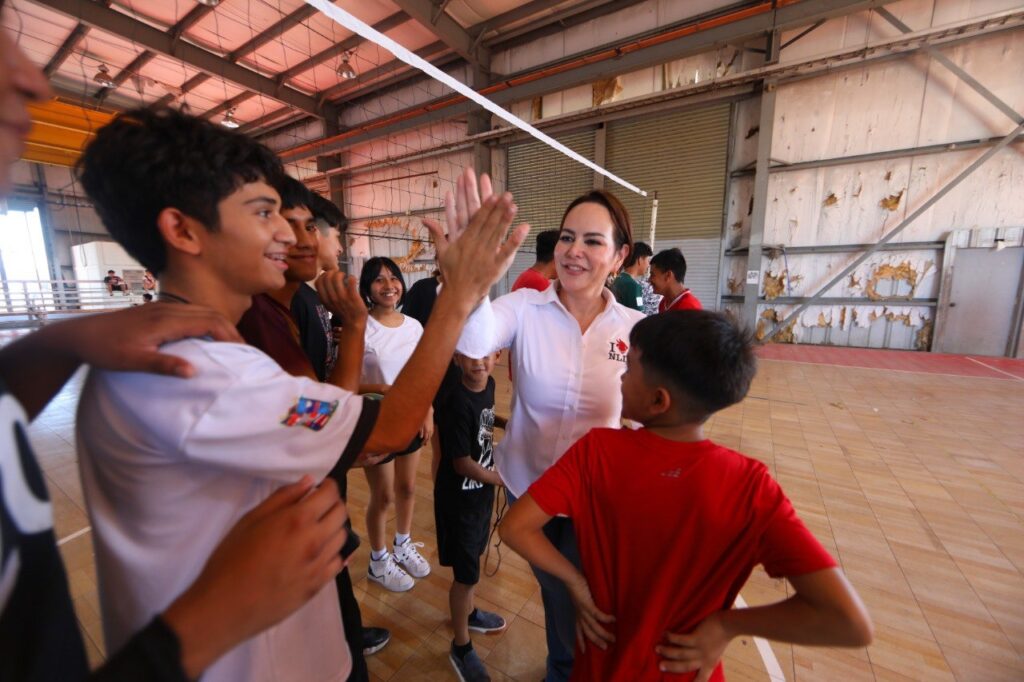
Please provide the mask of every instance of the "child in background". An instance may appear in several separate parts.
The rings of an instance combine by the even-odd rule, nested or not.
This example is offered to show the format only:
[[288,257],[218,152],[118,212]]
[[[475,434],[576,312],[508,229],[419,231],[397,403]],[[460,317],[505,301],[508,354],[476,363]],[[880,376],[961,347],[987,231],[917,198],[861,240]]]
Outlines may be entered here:
[[[410,536],[415,496],[416,475],[422,443],[429,439],[433,430],[433,415],[431,409],[417,436],[404,450],[392,454],[380,464],[364,469],[370,488],[370,500],[366,515],[368,535],[371,546],[371,558],[368,570],[369,579],[394,592],[406,591],[415,586],[414,578],[423,578],[430,574],[430,564],[417,550],[423,543],[414,543]],[[370,311],[367,322],[360,394],[385,394],[414,351],[423,333],[423,327],[417,320],[398,311],[398,307],[404,303],[406,287],[400,268],[393,260],[385,257],[373,257],[364,264],[360,277],[359,290]],[[387,511],[393,502],[396,508],[396,531],[393,554],[388,551],[386,544]]]
[[[644,319],[633,328],[622,385],[622,416],[644,424],[641,430],[595,428],[578,441],[514,504],[500,528],[501,538],[532,564],[564,580],[577,608],[578,640],[572,680],[662,680],[670,673],[693,673],[670,679],[724,680],[719,658],[736,636],[754,636],[807,645],[864,647],[872,640],[872,623],[860,600],[832,559],[799,519],[788,499],[763,464],[705,439],[701,426],[712,414],[744,399],[756,369],[750,338],[722,314],[706,311],[672,311]],[[774,604],[746,609],[731,609],[742,585],[758,563],[773,577],[786,577],[795,590],[794,596]],[[556,550],[541,530],[557,514],[573,519],[583,565],[583,574]]]
[[495,424],[504,429],[504,420],[494,415],[495,381],[490,375],[497,357],[494,353],[479,360],[456,353],[454,361],[461,371],[461,381],[451,388],[438,415],[441,455],[434,491],[435,520],[440,563],[453,569],[453,578],[449,598],[454,637],[449,658],[462,682],[483,682],[491,679],[472,645],[468,631],[495,632],[505,628],[506,623],[500,615],[474,608],[474,589],[480,574],[480,558],[486,547],[494,501],[494,486],[502,485],[502,480],[493,467],[493,431]]

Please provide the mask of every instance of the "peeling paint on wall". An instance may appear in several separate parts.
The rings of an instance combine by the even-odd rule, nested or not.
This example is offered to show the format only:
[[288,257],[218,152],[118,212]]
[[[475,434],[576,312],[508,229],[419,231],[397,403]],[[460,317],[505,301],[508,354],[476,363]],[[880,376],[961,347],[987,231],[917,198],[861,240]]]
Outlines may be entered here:
[[617,76],[597,81],[592,84],[592,105],[596,107],[606,103],[615,101],[622,94],[623,86],[621,78]]
[[915,337],[915,349],[921,351],[926,351],[930,350],[934,326],[934,319],[930,318],[924,320],[922,327],[918,331]]
[[[755,338],[759,341],[763,341],[767,335],[782,319],[777,310],[773,308],[769,308],[761,312],[755,333]],[[794,329],[796,324],[796,320],[792,320],[788,325],[773,336],[769,343],[795,343],[795,336]]]
[[[905,260],[898,265],[884,264],[877,266],[872,273],[864,288],[865,296],[872,301],[905,299],[913,297],[921,280],[934,264],[931,260],[925,262],[919,270],[914,268],[909,260]],[[878,286],[881,280],[890,280],[894,282],[905,282],[909,287],[909,293],[894,295],[883,295],[878,292]]]
[[900,190],[900,192],[889,196],[879,201],[879,206],[890,211],[896,211],[900,203],[905,190]]
[[838,203],[838,199],[834,193],[829,193],[827,197],[823,200],[823,206],[827,207],[834,206]]
[[788,295],[787,291],[790,290],[803,279],[803,275],[790,275],[788,269],[775,274],[769,270],[764,273],[764,295],[767,300],[772,300],[785,294]]
[[729,278],[727,282],[727,287],[730,293],[735,295],[742,293],[744,287],[744,283],[736,278]]

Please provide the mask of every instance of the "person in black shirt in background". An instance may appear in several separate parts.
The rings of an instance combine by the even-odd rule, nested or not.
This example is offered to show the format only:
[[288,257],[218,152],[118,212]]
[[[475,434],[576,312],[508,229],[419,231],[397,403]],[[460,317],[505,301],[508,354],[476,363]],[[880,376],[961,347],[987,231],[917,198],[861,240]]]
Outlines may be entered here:
[[435,522],[440,563],[453,569],[453,581],[448,595],[454,636],[449,658],[460,678],[466,682],[483,682],[491,679],[472,646],[468,631],[493,632],[503,630],[507,624],[500,615],[474,608],[474,590],[480,574],[480,558],[486,548],[494,502],[494,488],[504,484],[493,466],[493,427],[504,428],[505,420],[494,415],[495,381],[490,375],[496,360],[496,353],[481,359],[472,359],[456,352],[454,362],[460,370],[461,380],[450,389],[441,407],[438,422],[441,450],[434,488]]
[[[53,528],[53,516],[44,477],[27,436],[26,422],[39,414],[82,364],[120,371],[155,372],[188,378],[195,369],[182,359],[159,353],[161,344],[195,335],[226,341],[241,340],[224,317],[200,306],[153,304],[110,313],[90,315],[50,325],[0,349],[0,432],[7,436],[0,446],[0,679],[5,682],[102,680],[107,681],[181,681],[198,678],[204,669],[236,645],[282,619],[303,604],[342,568],[338,552],[346,537],[343,526],[346,515],[335,485],[330,482],[313,491],[310,477],[284,487],[242,517],[221,542],[194,583],[120,650],[110,653],[105,664],[90,674]],[[44,75],[16,46],[5,30],[0,29],[0,198],[11,190],[11,168],[20,156],[29,127],[28,102],[45,100],[51,94]]]

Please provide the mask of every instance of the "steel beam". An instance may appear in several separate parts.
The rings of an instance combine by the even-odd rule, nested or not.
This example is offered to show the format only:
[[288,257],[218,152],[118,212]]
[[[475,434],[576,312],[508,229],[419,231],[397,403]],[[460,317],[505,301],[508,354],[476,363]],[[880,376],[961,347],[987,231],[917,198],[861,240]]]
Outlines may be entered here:
[[321,108],[315,98],[283,85],[254,71],[229,61],[207,50],[182,40],[171,31],[164,31],[119,12],[93,2],[83,2],[79,0],[31,0],[33,2],[80,21],[87,25],[116,35],[143,46],[151,51],[178,59],[206,73],[221,77],[246,89],[258,92],[317,117],[322,117]]
[[[932,154],[971,150],[990,146],[998,143],[999,138],[990,138],[937,144],[824,159],[792,163],[778,163],[769,167],[769,172],[773,174],[810,169],[847,165],[893,159],[904,159],[908,157],[924,156]],[[753,175],[753,169],[736,170],[729,175],[734,178]],[[1015,144],[1024,142],[1024,137],[1010,143]]]
[[[187,30],[213,11],[213,7],[201,5],[196,5],[179,21],[172,26],[167,32],[177,40]],[[127,66],[119,71],[112,79],[118,85],[123,84],[130,76],[139,72],[142,67],[158,55],[150,50],[144,50]],[[95,99],[102,100],[109,94],[111,88],[102,87],[93,94]],[[130,40],[131,36],[120,36]],[[109,6],[109,2],[105,4]]]
[[[911,299],[899,298],[884,298],[876,300],[865,297],[823,297],[815,300],[814,305],[830,306],[836,305],[881,306],[899,307],[908,306],[915,306],[938,307],[938,298],[915,298]],[[767,299],[762,296],[759,300],[759,305],[786,305],[797,304],[811,301],[813,297],[787,296],[781,296],[771,299]],[[744,296],[728,294],[721,297],[724,302],[743,302]]]
[[[831,253],[844,253],[859,252],[871,247],[873,244],[849,244],[796,246],[765,244],[762,248],[762,253],[769,254],[774,251],[791,255],[797,255]],[[879,248],[880,251],[937,250],[942,250],[946,247],[944,241],[936,242],[902,242],[886,244]],[[724,251],[726,256],[734,256],[745,255],[750,251],[745,246]]]
[[[350,97],[354,98],[370,92],[382,93],[398,82],[408,80],[409,73],[417,70],[397,60],[392,60],[370,70],[359,74],[354,81],[343,81],[315,94],[319,101],[329,101],[335,104],[342,104]],[[432,63],[439,68],[459,59],[458,55],[448,52],[449,48],[441,40],[414,51],[418,56],[427,59],[440,52],[449,53],[439,59],[435,59]],[[301,115],[288,123],[302,124],[307,117]],[[277,111],[272,118],[276,118],[291,110],[289,107]],[[391,77],[375,80],[391,72],[396,72]],[[270,131],[259,131],[256,135],[262,135]]]
[[[303,5],[296,10],[285,16],[264,31],[255,35],[249,40],[227,54],[224,59],[235,62],[291,29],[316,12],[314,7],[307,5]],[[181,87],[182,94],[190,91],[210,78],[207,73],[201,73],[186,81]],[[202,117],[208,117],[230,108],[236,104],[256,94],[250,92],[247,96],[240,99],[234,97],[236,103],[220,108],[215,108],[203,113]],[[160,99],[160,104],[166,104],[174,98],[170,94]]]
[[[275,80],[283,83],[334,56],[356,49],[366,42],[361,36],[355,34],[275,75]],[[354,84],[344,81],[315,95],[316,99],[321,102],[330,99],[343,90],[358,87],[358,83],[371,78],[374,71],[385,72],[383,66],[357,76]],[[399,11],[372,25],[375,30],[385,33],[412,19],[405,12]],[[427,49],[427,54],[433,54],[427,48],[448,49],[440,41],[416,52],[424,57],[423,51]],[[205,118],[225,110],[222,104],[202,114]],[[277,119],[292,108],[287,108],[274,111],[268,120]],[[246,129],[247,132],[255,129],[254,125]],[[385,65],[393,68],[393,61]]]
[[462,57],[472,64],[486,68],[490,67],[490,52],[486,47],[480,46],[475,38],[445,12],[435,15],[435,5],[429,0],[392,0],[397,6],[423,26],[432,32],[442,41]]
[[770,340],[816,301],[822,299],[825,293],[838,283],[844,280],[873,254],[903,231],[910,224],[969,176],[978,168],[1005,148],[1024,131],[1024,123],[1020,123],[996,145],[983,154],[880,239],[878,243],[871,246],[828,282],[815,294],[789,314],[765,335],[764,341]]
[[[931,46],[925,46],[924,50],[934,59],[951,71],[986,100],[1010,118],[1016,125],[1024,121],[1024,117],[1013,108],[1007,104],[936,48]],[[904,34],[912,33],[911,29],[886,9],[882,7],[877,10],[877,14]]]
[[89,32],[89,27],[83,24],[79,23],[74,28],[69,35],[44,67],[43,72],[48,79],[53,75],[73,52],[81,40]]
[[[79,43],[87,34],[89,30],[88,26],[82,23],[78,23],[69,35],[44,67],[43,72],[49,80],[53,75],[73,52]],[[111,0],[100,0],[101,4],[108,6],[111,4]]]
[[[767,212],[770,156],[773,138],[775,111],[777,95],[775,82],[771,80],[764,80],[760,100],[759,126],[753,199],[753,207],[749,230],[748,253],[744,284],[744,297],[740,321],[752,329],[756,326],[757,319],[757,309],[761,286],[762,248],[764,229]],[[769,63],[777,63],[779,56],[779,31],[773,31],[769,36],[766,51]]]
[[[572,27],[642,3],[647,0],[591,0],[546,16],[507,32],[502,33],[485,41],[486,45],[496,52],[510,49],[565,30]],[[744,6],[754,3],[745,1]]]

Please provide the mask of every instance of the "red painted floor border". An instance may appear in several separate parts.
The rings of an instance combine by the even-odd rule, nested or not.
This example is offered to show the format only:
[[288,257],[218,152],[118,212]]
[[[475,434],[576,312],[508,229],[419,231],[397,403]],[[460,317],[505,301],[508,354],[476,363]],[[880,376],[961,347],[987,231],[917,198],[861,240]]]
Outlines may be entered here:
[[757,354],[763,359],[877,369],[882,369],[961,376],[1024,380],[1024,360],[994,357],[943,354],[909,351],[852,348],[790,344],[769,344],[758,347]]

